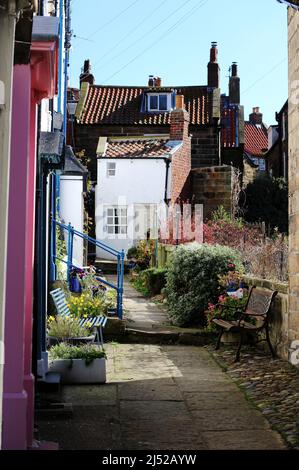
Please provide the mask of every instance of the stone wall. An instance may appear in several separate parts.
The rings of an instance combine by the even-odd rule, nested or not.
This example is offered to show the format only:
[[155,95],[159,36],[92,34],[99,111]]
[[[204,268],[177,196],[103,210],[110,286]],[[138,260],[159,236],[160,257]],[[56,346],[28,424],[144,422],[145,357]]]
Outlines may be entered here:
[[252,166],[245,161],[244,163],[244,167],[242,183],[243,188],[247,187],[246,186],[254,181],[258,173],[258,169]]
[[219,165],[219,135],[217,131],[214,127],[207,127],[202,129],[199,131],[192,131],[192,147],[191,151],[192,163],[192,168],[207,167],[212,166]]
[[[289,291],[287,283],[266,280],[247,276],[244,281],[250,286],[255,285],[255,286],[278,291],[278,295],[276,296],[270,318],[270,328],[271,342],[277,353],[282,359],[288,360],[289,352],[289,342],[288,338],[289,320]],[[267,344],[265,342],[265,348],[267,348]]]
[[212,212],[216,210],[219,206],[223,206],[230,213],[232,209],[232,183],[233,169],[229,166],[215,166],[213,167],[194,169],[191,172],[191,177],[192,193],[194,196],[194,202],[197,204],[203,204],[204,215],[204,219],[210,218]]
[[293,340],[299,339],[299,110],[298,106],[299,88],[299,52],[298,48],[299,40],[299,12],[289,8],[288,15],[288,32],[289,62],[289,113],[288,117],[289,127],[289,251],[289,281],[290,285],[289,302],[288,338],[289,346]]

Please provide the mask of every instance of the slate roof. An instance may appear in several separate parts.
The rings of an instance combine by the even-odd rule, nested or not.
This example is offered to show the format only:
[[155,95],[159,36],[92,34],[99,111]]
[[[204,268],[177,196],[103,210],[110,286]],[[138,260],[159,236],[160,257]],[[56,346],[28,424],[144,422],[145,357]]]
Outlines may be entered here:
[[83,165],[81,163],[74,154],[71,146],[66,146],[65,149],[65,163],[64,167],[63,174],[70,174],[74,175],[75,174],[86,175],[88,172],[87,168]]
[[172,153],[175,148],[169,141],[169,137],[162,138],[159,136],[155,136],[148,138],[138,138],[140,137],[126,139],[122,138],[112,138],[107,140],[106,149],[103,157],[108,158],[158,158],[156,157],[167,158],[171,152]]
[[268,149],[268,135],[266,127],[263,125],[256,125],[249,122],[245,122],[245,129],[244,127],[245,135],[245,152],[255,157],[263,157],[265,153]]
[[299,0],[292,0],[294,1],[288,0],[276,0],[280,3],[282,3],[287,4],[287,5],[292,7],[293,8],[298,10],[299,8]]
[[146,87],[101,86],[97,85],[90,85],[88,88],[86,99],[78,120],[79,124],[103,124],[126,125],[170,125],[170,112],[141,112],[142,106],[142,102],[145,92],[174,92],[184,95],[185,106],[190,116],[190,124],[201,125],[206,125],[210,123],[213,109],[213,90],[205,86],[171,87],[165,87],[157,89]]

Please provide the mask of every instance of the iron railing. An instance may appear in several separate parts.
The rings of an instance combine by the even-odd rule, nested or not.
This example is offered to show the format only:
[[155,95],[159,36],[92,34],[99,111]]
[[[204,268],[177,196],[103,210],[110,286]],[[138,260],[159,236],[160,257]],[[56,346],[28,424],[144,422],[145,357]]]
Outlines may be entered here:
[[125,255],[124,250],[118,251],[111,247],[75,229],[70,223],[66,225],[56,220],[52,219],[53,229],[54,234],[57,226],[60,227],[63,231],[67,232],[67,260],[61,259],[54,255],[53,256],[53,261],[56,265],[56,259],[67,264],[67,281],[70,286],[70,276],[72,268],[78,268],[82,269],[82,267],[73,264],[73,250],[74,238],[75,236],[83,239],[115,257],[117,260],[117,283],[116,285],[104,279],[100,278],[100,276],[95,276],[95,279],[111,288],[116,290],[117,294],[117,314],[119,319],[122,319],[123,315],[123,292],[124,270],[124,259]]

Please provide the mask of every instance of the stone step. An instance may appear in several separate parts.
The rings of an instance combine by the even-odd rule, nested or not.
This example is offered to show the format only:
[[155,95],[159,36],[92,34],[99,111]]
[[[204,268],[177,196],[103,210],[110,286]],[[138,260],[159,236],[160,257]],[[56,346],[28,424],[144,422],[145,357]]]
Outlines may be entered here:
[[187,332],[166,330],[156,330],[152,331],[136,329],[132,328],[126,328],[124,337],[123,338],[126,343],[139,344],[177,344],[188,345],[201,346],[209,344],[214,341],[214,335],[199,330],[198,332]]

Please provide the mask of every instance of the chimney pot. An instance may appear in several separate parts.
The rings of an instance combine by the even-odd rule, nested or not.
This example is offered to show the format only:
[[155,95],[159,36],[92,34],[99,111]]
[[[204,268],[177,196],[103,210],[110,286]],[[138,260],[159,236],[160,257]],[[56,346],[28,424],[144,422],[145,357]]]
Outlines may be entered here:
[[176,98],[176,109],[184,109],[184,96],[182,95],[177,95]]
[[149,75],[148,84],[149,87],[153,87],[154,85],[154,79],[153,75]]
[[229,79],[229,100],[231,104],[240,104],[240,79],[238,76],[237,65],[236,61],[232,63],[231,71],[231,75]]
[[260,107],[253,107],[253,112],[249,115],[249,119],[250,123],[255,124],[259,124],[260,126],[263,122],[263,115],[260,111]]
[[237,62],[233,62],[232,65],[232,77],[237,77],[238,75],[238,69]]
[[215,88],[219,88],[220,78],[220,68],[218,62],[218,53],[217,42],[212,42],[211,48],[210,51],[210,61],[208,64],[208,87]]
[[82,82],[87,82],[93,85],[95,80],[93,75],[91,72],[91,67],[90,60],[88,59],[84,61],[84,65],[81,71],[80,78],[79,77],[80,82],[80,86]]

